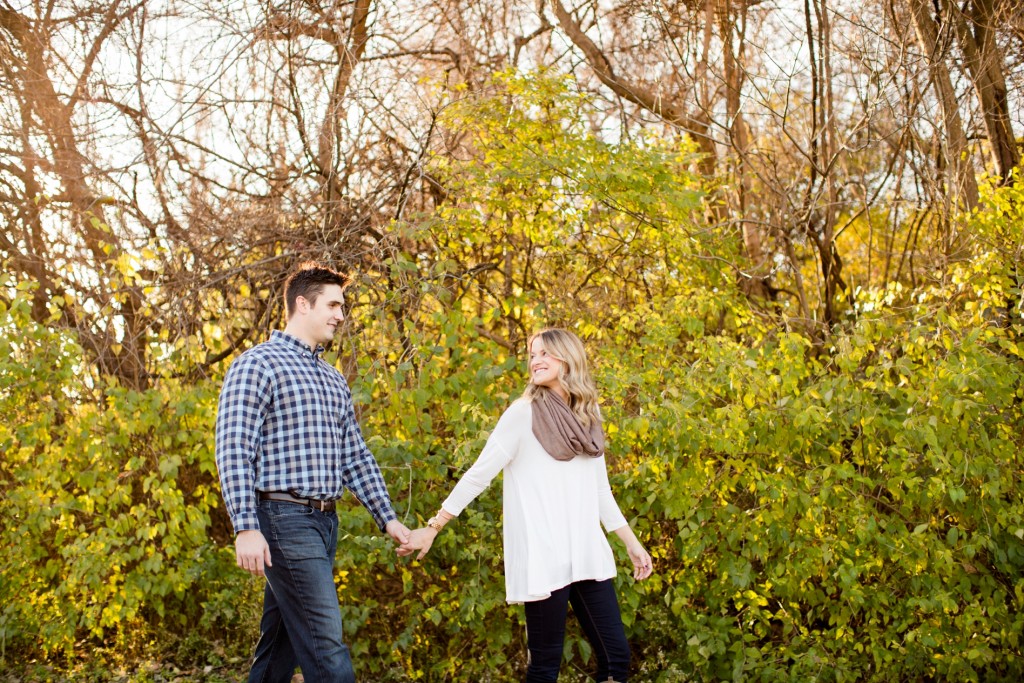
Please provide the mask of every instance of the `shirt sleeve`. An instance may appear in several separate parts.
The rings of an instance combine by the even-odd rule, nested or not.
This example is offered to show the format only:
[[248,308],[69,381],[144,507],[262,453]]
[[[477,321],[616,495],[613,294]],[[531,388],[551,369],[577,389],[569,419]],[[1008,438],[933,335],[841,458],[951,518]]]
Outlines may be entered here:
[[272,382],[260,360],[251,356],[242,355],[232,364],[225,378],[220,395],[216,422],[215,455],[224,501],[235,533],[250,530],[260,530],[256,513],[255,472],[261,431],[272,396]]
[[497,474],[515,458],[525,424],[523,418],[525,410],[530,410],[529,405],[518,401],[505,411],[474,464],[466,471],[442,505],[443,509],[456,517],[482,492],[486,489]]
[[600,519],[607,532],[611,532],[624,526],[628,523],[617,504],[611,490],[607,472],[607,468],[604,454],[594,463],[599,469],[598,480],[598,498]]
[[343,424],[347,425],[342,445],[344,484],[370,513],[382,532],[390,521],[397,519],[385,482],[378,463],[366,444],[355,416],[351,392],[347,384],[343,381],[344,391]]

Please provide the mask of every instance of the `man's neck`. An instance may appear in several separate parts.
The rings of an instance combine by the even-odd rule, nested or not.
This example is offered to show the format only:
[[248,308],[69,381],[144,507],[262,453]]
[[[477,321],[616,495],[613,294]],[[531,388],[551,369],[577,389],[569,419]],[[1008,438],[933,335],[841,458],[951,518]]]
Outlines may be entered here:
[[312,340],[297,327],[299,326],[289,323],[283,331],[286,334],[297,339],[307,345],[311,350],[315,350],[319,344]]

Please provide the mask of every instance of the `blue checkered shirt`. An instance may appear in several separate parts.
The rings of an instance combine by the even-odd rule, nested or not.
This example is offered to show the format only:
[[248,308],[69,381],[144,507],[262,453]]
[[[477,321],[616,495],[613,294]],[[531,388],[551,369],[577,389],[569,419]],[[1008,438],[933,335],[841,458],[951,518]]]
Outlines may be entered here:
[[370,512],[380,528],[397,518],[378,464],[367,447],[355,417],[350,390],[342,374],[322,358],[323,347],[313,350],[300,340],[276,330],[268,341],[248,350],[231,364],[221,391],[216,426],[216,459],[224,499],[235,532],[259,529],[256,512],[258,491],[288,492],[298,497],[325,500],[339,499],[347,487]]

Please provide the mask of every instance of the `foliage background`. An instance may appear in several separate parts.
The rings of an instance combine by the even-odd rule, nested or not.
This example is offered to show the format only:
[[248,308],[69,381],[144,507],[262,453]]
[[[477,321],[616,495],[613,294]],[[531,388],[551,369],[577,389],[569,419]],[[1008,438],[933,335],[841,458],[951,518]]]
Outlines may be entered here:
[[[961,236],[954,258],[936,263],[923,280],[837,292],[838,322],[811,326],[784,302],[751,298],[736,278],[733,227],[714,220],[715,187],[695,173],[695,149],[645,136],[609,144],[585,124],[590,101],[556,76],[499,76],[497,96],[466,99],[449,107],[437,125],[460,135],[460,153],[433,157],[430,168],[452,199],[434,211],[394,221],[395,238],[379,267],[363,270],[353,293],[349,325],[331,357],[350,378],[368,441],[383,466],[399,514],[412,526],[429,516],[475,457],[501,411],[524,387],[522,353],[527,333],[542,325],[568,325],[587,340],[602,392],[614,491],[624,512],[656,559],[656,576],[640,585],[623,575],[616,581],[640,681],[829,681],[1014,680],[1024,675],[1024,503],[1021,484],[1024,423],[1022,284],[1024,190],[1014,183],[985,185],[979,209],[955,215]],[[50,297],[51,325],[32,316],[37,283],[6,276],[0,310],[0,517],[0,658],[29,677],[150,676],[143,663],[152,659],[198,676],[234,678],[243,668],[258,621],[261,587],[236,568],[216,480],[212,432],[219,384],[234,349],[205,374],[193,371],[258,313],[212,296],[202,304],[209,317],[193,337],[172,339],[156,331],[145,341],[160,364],[146,387],[129,388],[92,365],[73,331],[56,324],[68,302]],[[363,677],[378,681],[513,680],[526,662],[521,609],[504,605],[501,573],[500,496],[497,482],[442,537],[424,563],[402,562],[351,499],[343,513],[338,579],[346,634]],[[592,662],[587,644],[575,630],[566,642],[567,680],[580,678]],[[242,299],[265,285],[237,279],[232,294]],[[143,278],[138,269],[123,263],[124,279]]]

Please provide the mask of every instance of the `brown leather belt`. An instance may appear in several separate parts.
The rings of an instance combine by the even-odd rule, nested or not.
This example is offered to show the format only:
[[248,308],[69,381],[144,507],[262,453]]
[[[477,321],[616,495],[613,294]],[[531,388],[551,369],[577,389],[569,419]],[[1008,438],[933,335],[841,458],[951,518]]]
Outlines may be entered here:
[[267,500],[293,503],[303,505],[323,512],[328,511],[333,511],[336,505],[334,500],[320,500],[296,497],[286,492],[265,492],[261,491],[258,495],[260,500]]

